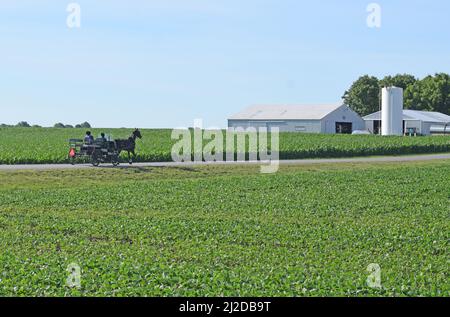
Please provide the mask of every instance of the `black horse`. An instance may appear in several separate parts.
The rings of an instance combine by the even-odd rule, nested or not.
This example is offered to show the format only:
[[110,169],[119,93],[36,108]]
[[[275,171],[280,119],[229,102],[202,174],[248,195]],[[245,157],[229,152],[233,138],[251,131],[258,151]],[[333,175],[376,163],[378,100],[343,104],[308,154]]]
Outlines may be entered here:
[[133,161],[132,158],[130,154],[132,154],[134,159],[136,156],[135,150],[136,144],[136,140],[137,138],[142,139],[142,136],[139,129],[135,129],[131,136],[127,139],[119,139],[115,140],[117,150],[119,155],[123,151],[127,151],[128,153],[128,159],[131,165]]

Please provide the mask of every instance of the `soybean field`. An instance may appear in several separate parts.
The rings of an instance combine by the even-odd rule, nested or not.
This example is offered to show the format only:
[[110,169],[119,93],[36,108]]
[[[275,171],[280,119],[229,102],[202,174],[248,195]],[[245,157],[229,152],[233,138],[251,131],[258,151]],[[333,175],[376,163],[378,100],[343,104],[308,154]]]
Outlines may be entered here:
[[[282,166],[277,174],[260,174],[257,166],[227,166],[180,168],[131,168],[60,171],[22,171],[0,172],[0,296],[450,296],[448,262],[450,222],[450,162],[354,164],[299,166]],[[78,268],[79,284],[75,287],[68,282],[74,267]],[[369,284],[374,266],[380,274],[379,284]]]

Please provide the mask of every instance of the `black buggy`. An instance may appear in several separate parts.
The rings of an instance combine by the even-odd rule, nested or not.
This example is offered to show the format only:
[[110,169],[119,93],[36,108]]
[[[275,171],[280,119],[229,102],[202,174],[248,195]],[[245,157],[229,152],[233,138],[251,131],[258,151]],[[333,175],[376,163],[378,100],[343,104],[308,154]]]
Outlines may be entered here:
[[136,158],[135,148],[136,146],[136,138],[142,139],[142,136],[139,129],[135,129],[128,139],[122,139],[112,140],[109,138],[97,138],[90,145],[81,139],[69,139],[69,151],[68,156],[69,162],[73,165],[78,161],[90,162],[92,165],[97,167],[101,163],[110,163],[114,166],[119,165],[120,152],[128,152],[128,160],[129,164],[133,164],[133,158]]
[[109,141],[101,138],[94,140],[93,144],[87,144],[81,139],[69,139],[69,146],[70,148],[68,157],[71,164],[74,165],[78,161],[90,162],[94,166],[99,166],[100,163],[111,163],[115,166],[119,165],[119,152],[114,141]]

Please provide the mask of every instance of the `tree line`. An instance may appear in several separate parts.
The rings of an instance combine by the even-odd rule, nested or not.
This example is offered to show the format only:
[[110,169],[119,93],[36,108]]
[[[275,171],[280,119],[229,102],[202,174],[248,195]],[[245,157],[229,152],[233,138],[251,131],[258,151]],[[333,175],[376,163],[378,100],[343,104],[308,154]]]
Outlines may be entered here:
[[391,86],[399,87],[404,89],[404,105],[406,109],[441,112],[450,116],[450,75],[445,73],[438,73],[433,76],[428,76],[422,79],[419,79],[412,75],[406,74],[400,74],[393,76],[387,76],[382,79],[372,76],[366,75],[361,77],[353,83],[349,90],[346,91],[343,97],[345,103],[360,115],[363,116],[376,112],[380,110],[381,88]]
[[[57,123],[52,127],[57,128],[91,128],[91,125],[87,122],[82,122],[84,123],[77,124],[74,126],[69,124]],[[31,127],[36,128],[41,128],[41,126],[39,125],[31,125],[26,121],[22,121],[14,125],[0,124],[0,127],[22,127],[27,128]]]

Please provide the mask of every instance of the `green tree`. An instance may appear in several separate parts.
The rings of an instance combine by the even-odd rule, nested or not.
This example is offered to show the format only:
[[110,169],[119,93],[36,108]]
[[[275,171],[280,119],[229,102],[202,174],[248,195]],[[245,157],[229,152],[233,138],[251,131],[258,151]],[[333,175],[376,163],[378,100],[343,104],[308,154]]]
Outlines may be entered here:
[[54,128],[65,128],[65,125],[62,123],[56,123],[54,126]]
[[423,79],[418,81],[413,85],[408,87],[405,92],[405,108],[417,110],[434,111],[450,115],[450,75],[444,73],[440,73],[433,76],[428,76]]
[[370,114],[379,110],[380,104],[380,85],[379,80],[375,77],[367,75],[361,77],[356,81],[352,85],[349,90],[345,92],[344,97],[344,101],[346,104],[360,115],[363,116]]
[[414,85],[417,81],[417,80],[413,75],[405,74],[398,74],[394,76],[387,76],[380,80],[380,87],[388,87],[393,86],[397,87],[402,88],[405,90],[410,86]]
[[22,121],[16,124],[18,125],[15,126],[20,127],[30,127],[29,123],[25,121]]
[[80,126],[79,124],[80,128],[91,128],[91,125],[87,122],[83,122],[85,123],[81,123]]

